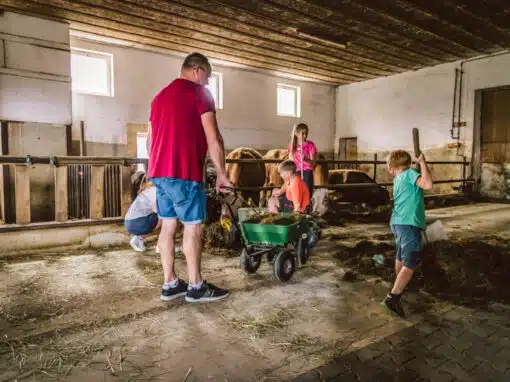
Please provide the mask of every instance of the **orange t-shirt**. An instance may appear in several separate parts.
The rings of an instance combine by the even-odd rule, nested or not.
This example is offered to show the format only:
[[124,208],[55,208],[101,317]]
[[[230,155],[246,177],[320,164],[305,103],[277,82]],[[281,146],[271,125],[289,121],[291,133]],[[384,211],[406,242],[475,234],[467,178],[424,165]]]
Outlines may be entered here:
[[310,203],[310,196],[309,191],[307,186],[304,182],[300,177],[296,175],[291,180],[287,182],[286,187],[286,198],[295,205],[300,204],[300,211],[303,212],[307,208]]

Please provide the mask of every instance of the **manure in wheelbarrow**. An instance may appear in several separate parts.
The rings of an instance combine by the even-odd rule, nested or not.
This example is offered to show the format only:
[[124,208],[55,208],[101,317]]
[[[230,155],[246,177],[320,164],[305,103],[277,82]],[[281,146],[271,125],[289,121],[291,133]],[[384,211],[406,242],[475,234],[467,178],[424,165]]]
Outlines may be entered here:
[[261,215],[253,217],[243,222],[246,223],[268,225],[277,225],[286,226],[294,224],[305,219],[299,215],[283,216],[279,214],[261,214]]

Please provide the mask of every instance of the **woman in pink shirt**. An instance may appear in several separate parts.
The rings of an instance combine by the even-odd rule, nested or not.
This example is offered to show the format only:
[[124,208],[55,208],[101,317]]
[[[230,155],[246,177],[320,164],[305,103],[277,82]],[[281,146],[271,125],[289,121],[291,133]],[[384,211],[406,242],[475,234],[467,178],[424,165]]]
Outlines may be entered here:
[[289,154],[289,158],[295,162],[298,175],[302,176],[303,180],[308,187],[311,196],[313,192],[313,172],[317,158],[317,149],[314,143],[307,140],[309,130],[307,125],[303,123],[299,123],[294,126],[291,137],[291,141],[288,150]]

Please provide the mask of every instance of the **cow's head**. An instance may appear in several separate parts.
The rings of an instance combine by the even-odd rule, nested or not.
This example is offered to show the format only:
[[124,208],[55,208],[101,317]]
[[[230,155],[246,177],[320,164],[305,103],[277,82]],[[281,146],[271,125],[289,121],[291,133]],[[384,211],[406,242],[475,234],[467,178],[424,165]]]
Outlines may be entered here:
[[314,215],[323,216],[327,213],[329,206],[328,189],[315,189],[313,192],[311,203],[312,201],[312,212]]

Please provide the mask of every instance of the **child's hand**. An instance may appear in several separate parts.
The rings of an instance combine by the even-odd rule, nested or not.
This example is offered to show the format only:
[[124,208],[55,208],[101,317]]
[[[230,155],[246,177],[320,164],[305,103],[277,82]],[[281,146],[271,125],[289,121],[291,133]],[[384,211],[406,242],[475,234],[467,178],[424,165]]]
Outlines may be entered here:
[[424,156],[423,153],[416,159],[416,162],[420,164],[421,165],[426,165],[426,161]]

